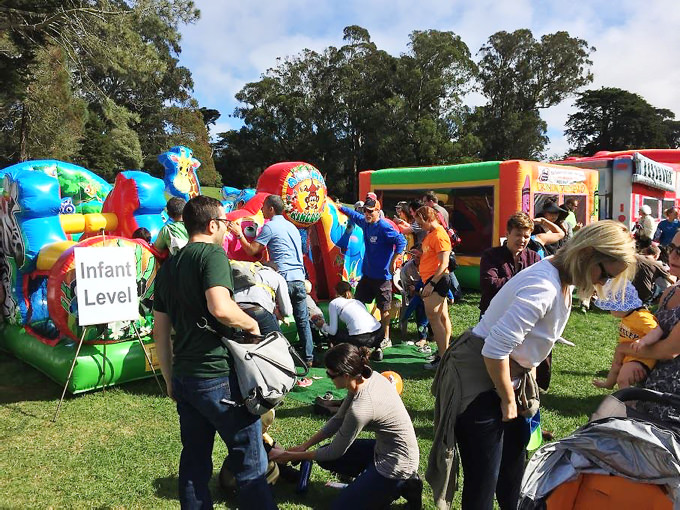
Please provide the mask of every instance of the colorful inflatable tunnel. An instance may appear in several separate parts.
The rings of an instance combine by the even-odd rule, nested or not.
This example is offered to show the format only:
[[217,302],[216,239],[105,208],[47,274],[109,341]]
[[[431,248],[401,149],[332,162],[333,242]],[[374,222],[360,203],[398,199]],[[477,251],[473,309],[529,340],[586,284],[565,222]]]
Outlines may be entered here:
[[313,166],[303,162],[283,162],[268,167],[259,178],[257,186],[257,194],[245,205],[245,209],[259,207],[267,194],[275,194],[282,197],[285,207],[284,216],[300,229],[305,253],[305,266],[313,288],[313,296],[317,299],[328,299],[333,297],[333,290],[337,282],[342,279],[356,283],[361,275],[361,263],[364,251],[363,234],[360,228],[351,225],[335,204],[327,200],[327,190],[325,181],[319,170]]
[[598,175],[596,171],[544,163],[516,160],[501,162],[487,162],[429,167],[395,168],[360,172],[360,197],[371,191],[377,193],[388,217],[392,215],[397,202],[418,199],[427,191],[434,190],[449,213],[451,222],[463,241],[456,249],[459,265],[456,274],[462,286],[470,288],[479,288],[479,265],[482,252],[491,246],[499,246],[506,233],[505,224],[510,215],[518,211],[524,211],[533,216],[547,199],[556,198],[561,204],[568,197],[578,198],[585,213],[585,225],[598,218],[597,205],[595,199],[598,183]]
[[[81,337],[82,331],[77,324],[78,315],[73,260],[74,247],[131,246],[135,252],[137,289],[139,297],[139,318],[132,322],[114,322],[86,329],[84,345],[77,359],[68,390],[75,393],[150,376],[152,372],[134,331],[138,330],[154,360],[154,349],[149,338],[152,327],[152,306],[153,286],[157,268],[156,254],[143,242],[112,236],[97,235],[100,230],[116,231],[123,216],[115,211],[100,213],[101,203],[96,212],[63,212],[63,182],[51,173],[36,168],[36,162],[26,162],[3,170],[2,193],[0,197],[0,273],[3,322],[0,326],[0,346],[46,374],[60,385],[64,384],[75,353],[76,340]],[[139,197],[138,188],[134,188],[136,195],[127,195],[128,203]],[[80,176],[91,177],[88,171],[80,168]],[[51,161],[58,168],[69,165]],[[144,205],[150,202],[142,198],[142,211]],[[82,235],[84,239],[78,242],[73,240]],[[131,214],[140,211],[138,206]]]

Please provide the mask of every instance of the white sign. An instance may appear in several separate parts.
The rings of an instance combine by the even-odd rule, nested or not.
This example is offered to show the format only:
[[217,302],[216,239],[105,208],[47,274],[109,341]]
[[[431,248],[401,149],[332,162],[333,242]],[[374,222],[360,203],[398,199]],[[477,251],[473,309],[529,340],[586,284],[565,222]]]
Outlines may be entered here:
[[586,172],[579,170],[561,168],[549,167],[538,165],[538,181],[542,183],[561,185],[568,185],[587,181],[586,180]]
[[635,162],[634,172],[632,176],[632,181],[656,188],[668,191],[675,191],[675,172],[673,168],[662,164],[645,157],[638,153],[635,153],[633,158]]
[[136,278],[136,261],[133,247],[74,247],[76,278],[76,293],[78,305],[78,322],[80,326],[109,323],[115,321],[136,320],[139,316],[139,309]]

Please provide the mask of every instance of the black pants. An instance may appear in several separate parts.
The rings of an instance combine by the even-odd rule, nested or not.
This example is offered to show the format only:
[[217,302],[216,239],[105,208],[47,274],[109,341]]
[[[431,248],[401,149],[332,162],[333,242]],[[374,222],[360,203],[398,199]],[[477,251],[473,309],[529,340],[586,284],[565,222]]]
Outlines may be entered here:
[[329,341],[334,345],[342,343],[349,343],[359,347],[378,348],[384,336],[384,331],[382,325],[378,330],[374,332],[355,335],[350,335],[346,330],[338,330],[335,335],[329,335]]
[[457,419],[455,433],[463,468],[464,480],[462,506],[463,510],[493,510],[494,492],[501,510],[517,509],[526,455],[526,448],[529,438],[529,426],[526,419],[520,417],[508,422],[503,422],[500,404],[500,396],[493,390],[479,395]]

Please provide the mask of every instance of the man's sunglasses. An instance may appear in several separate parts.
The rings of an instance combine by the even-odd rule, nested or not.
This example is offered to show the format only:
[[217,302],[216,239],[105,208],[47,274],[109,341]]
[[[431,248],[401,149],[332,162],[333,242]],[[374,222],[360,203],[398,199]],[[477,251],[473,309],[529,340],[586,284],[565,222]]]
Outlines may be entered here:
[[228,226],[231,222],[231,221],[225,218],[212,218],[212,220],[219,222],[224,222],[225,226]]
[[668,255],[675,254],[676,256],[680,256],[680,246],[677,246],[671,243],[667,245]]

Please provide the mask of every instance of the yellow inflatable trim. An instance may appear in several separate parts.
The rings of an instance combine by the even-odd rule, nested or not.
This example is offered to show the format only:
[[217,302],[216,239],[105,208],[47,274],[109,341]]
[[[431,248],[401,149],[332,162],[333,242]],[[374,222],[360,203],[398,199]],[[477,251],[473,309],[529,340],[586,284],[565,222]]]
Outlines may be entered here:
[[74,214],[60,215],[60,220],[63,230],[67,234],[86,232],[97,232],[102,229],[109,231],[117,229],[118,225],[118,219],[116,213],[91,213],[87,214]]
[[67,240],[65,241],[60,241],[45,245],[39,252],[36,264],[38,270],[50,270],[63,252],[77,243],[73,241]]

